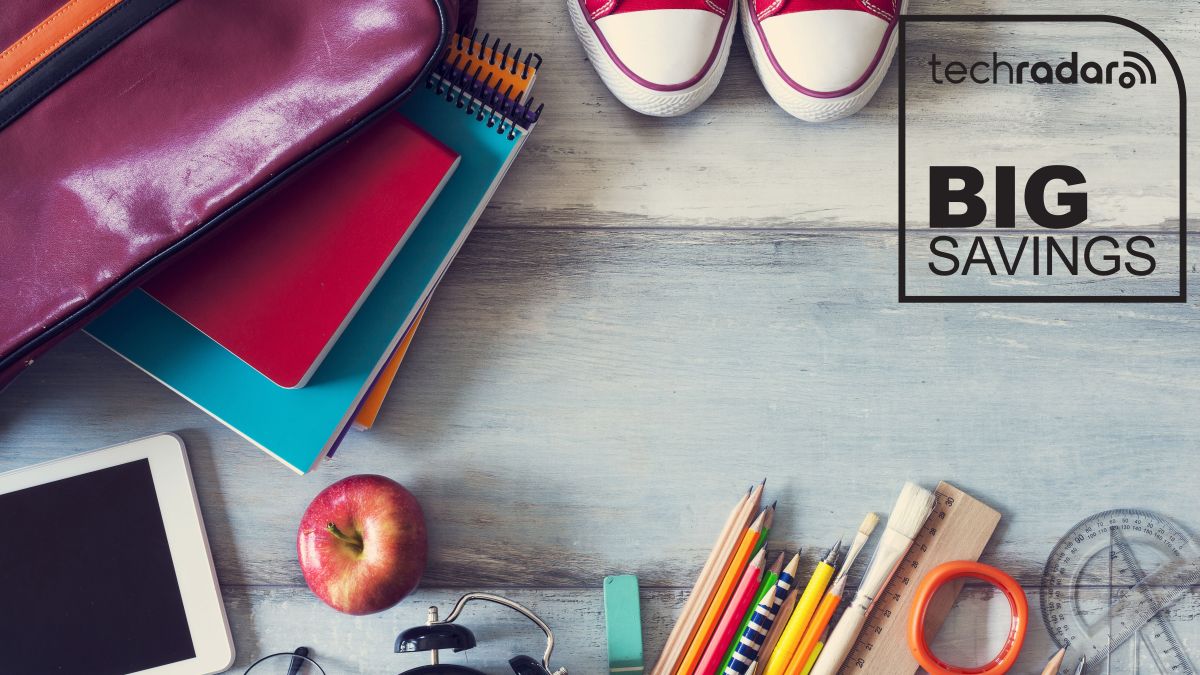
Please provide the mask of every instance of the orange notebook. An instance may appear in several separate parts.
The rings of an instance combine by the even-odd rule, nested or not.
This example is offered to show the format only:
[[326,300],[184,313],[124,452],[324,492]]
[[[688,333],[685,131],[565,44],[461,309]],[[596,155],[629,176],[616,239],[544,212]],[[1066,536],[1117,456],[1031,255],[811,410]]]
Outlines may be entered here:
[[412,340],[428,306],[427,302],[421,309],[407,330],[397,348],[384,367],[362,404],[353,421],[354,428],[361,431],[369,430],[375,423],[385,398],[388,394],[397,374],[399,367],[405,356],[411,344]]
[[145,285],[145,292],[277,385],[286,388],[304,387],[458,165],[460,155],[402,116],[390,114],[323,158],[337,163],[338,171],[323,171],[319,161],[241,213],[221,231]]

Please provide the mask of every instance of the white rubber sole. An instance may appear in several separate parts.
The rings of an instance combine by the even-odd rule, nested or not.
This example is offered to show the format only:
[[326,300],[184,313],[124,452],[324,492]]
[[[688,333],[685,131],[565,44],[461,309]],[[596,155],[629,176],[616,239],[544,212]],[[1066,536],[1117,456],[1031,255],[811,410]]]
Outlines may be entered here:
[[726,24],[717,57],[707,73],[691,87],[677,91],[659,91],[645,87],[631,79],[612,60],[587,21],[578,0],[566,0],[574,29],[584,47],[590,61],[605,85],[624,105],[642,114],[660,117],[674,117],[690,112],[706,101],[715,90],[725,70],[737,21],[736,12]]
[[[874,97],[890,68],[899,39],[899,29],[894,29],[889,38],[885,52],[869,78],[855,91],[837,98],[821,98],[810,96],[791,87],[775,70],[760,40],[758,32],[750,18],[750,0],[739,0],[739,4],[744,40],[748,47],[755,70],[771,98],[784,110],[798,119],[815,123],[835,121],[857,113]],[[900,13],[906,12],[908,0],[903,0]]]

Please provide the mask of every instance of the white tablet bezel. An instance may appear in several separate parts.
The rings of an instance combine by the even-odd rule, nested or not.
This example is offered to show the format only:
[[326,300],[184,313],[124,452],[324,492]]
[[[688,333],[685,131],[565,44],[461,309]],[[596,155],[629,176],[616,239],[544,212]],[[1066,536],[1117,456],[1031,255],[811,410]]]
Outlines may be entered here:
[[178,436],[168,433],[142,439],[125,444],[87,452],[0,474],[0,495],[143,459],[148,459],[186,617],[196,654],[192,659],[143,670],[131,675],[209,675],[227,670],[234,661],[234,648],[183,442]]

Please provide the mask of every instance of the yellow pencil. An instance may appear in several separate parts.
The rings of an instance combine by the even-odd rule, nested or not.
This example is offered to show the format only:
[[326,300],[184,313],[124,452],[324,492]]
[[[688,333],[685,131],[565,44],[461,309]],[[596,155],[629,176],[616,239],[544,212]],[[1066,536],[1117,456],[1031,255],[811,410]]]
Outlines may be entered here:
[[765,508],[751,526],[747,529],[725,571],[717,590],[708,606],[678,667],[675,671],[676,675],[692,675],[697,666],[727,605],[761,535],[764,520],[768,513]]
[[[764,675],[783,675],[791,672],[790,666],[799,644],[835,571],[835,562],[840,550],[841,541],[839,540],[824,559],[818,563],[809,582],[799,600],[764,670]],[[797,674],[804,664],[802,663],[796,669]]]

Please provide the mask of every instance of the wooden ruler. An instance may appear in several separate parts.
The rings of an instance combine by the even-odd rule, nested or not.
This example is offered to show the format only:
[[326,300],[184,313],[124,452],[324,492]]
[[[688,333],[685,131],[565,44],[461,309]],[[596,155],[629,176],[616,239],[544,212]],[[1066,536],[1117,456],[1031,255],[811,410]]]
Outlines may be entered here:
[[[917,584],[925,573],[943,563],[958,560],[977,561],[1000,521],[1000,513],[946,482],[941,482],[936,489],[934,508],[896,572],[879,595],[853,648],[839,671],[840,675],[913,675],[919,666],[907,646],[907,626]],[[928,609],[926,625],[927,635],[936,635],[963,586],[961,581],[953,584],[949,591],[936,594]]]

